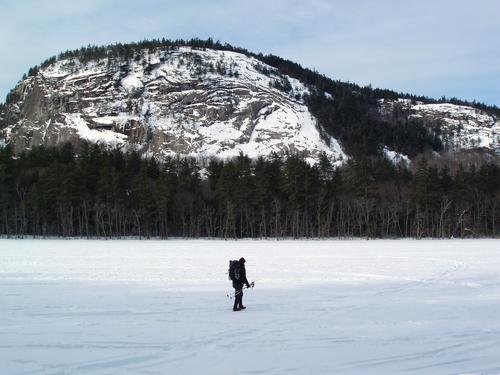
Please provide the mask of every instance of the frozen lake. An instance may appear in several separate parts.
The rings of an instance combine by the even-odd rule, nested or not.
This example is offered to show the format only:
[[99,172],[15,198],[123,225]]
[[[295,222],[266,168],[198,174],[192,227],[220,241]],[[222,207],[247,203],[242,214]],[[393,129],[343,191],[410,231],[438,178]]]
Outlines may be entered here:
[[[402,241],[236,241],[172,240],[168,241],[0,240],[0,374],[285,374],[500,374],[500,240]],[[244,296],[245,311],[232,312],[232,302],[226,295],[232,289],[226,275],[228,260],[245,256],[248,278],[257,285]]]

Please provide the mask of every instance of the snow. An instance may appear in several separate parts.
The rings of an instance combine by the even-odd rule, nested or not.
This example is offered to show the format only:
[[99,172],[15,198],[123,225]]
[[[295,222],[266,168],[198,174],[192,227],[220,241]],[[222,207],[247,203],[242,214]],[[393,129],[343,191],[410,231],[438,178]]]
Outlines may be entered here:
[[[0,359],[3,374],[226,374],[242,373],[253,374],[498,374],[500,370],[498,354],[500,343],[500,256],[498,240],[290,241],[235,241],[181,240],[160,241],[38,240],[0,240]],[[256,283],[254,290],[245,292],[244,301],[248,310],[236,313],[231,311],[231,301],[225,296],[231,289],[226,274],[228,260],[246,256],[248,278]]]
[[102,125],[106,125],[110,126],[114,124],[116,118],[114,118],[110,116],[107,116],[103,117],[98,117],[92,118],[92,121],[95,123]]
[[87,122],[82,118],[80,114],[71,114],[65,113],[66,122],[67,126],[75,130],[78,135],[83,139],[87,140],[94,143],[99,143],[114,147],[121,144],[125,143],[127,137],[126,135],[108,130],[100,129],[98,130],[89,128]]
[[399,165],[403,164],[404,166],[409,167],[411,163],[411,162],[408,156],[391,150],[387,147],[384,147],[383,151],[386,158],[390,161],[395,165]]
[[128,91],[131,92],[135,90],[139,89],[143,87],[143,84],[141,80],[142,76],[142,74],[138,74],[134,72],[132,72],[124,78],[122,79],[121,83],[124,88]]

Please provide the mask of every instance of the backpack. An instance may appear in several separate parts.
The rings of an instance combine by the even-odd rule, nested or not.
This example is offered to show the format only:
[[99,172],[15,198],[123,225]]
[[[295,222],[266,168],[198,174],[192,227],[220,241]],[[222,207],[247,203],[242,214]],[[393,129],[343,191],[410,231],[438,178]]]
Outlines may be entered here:
[[239,281],[240,277],[240,264],[238,260],[230,260],[229,263],[229,268],[228,272],[229,276],[229,280],[234,281]]

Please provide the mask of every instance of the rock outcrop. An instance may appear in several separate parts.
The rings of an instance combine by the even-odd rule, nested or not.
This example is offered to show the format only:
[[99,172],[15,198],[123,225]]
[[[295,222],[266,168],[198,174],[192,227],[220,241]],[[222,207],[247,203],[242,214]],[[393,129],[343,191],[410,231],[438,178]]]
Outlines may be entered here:
[[335,163],[342,163],[346,156],[336,139],[322,136],[316,120],[310,113],[303,99],[309,90],[302,83],[285,75],[255,59],[239,53],[182,47],[173,49],[159,49],[152,53],[145,50],[130,59],[106,58],[83,63],[77,57],[54,62],[21,82],[12,93],[15,100],[10,102],[3,116],[2,138],[13,145],[15,153],[37,145],[53,146],[67,141],[77,144],[83,140],[128,150],[134,150],[161,158],[174,155],[202,157],[233,157],[242,153],[254,158],[273,154],[299,153],[313,163],[324,153]]

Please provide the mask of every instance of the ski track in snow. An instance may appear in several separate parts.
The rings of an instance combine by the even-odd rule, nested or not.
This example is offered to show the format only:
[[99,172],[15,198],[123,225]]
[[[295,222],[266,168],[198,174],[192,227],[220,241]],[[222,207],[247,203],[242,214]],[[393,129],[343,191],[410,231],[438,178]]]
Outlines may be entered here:
[[[7,374],[336,374],[500,374],[500,240],[351,241],[265,241],[171,240],[167,241],[31,240],[0,240],[0,374]],[[228,260],[246,256],[248,280],[256,282],[255,290],[245,291],[246,311],[234,313],[226,294],[232,290],[226,276]]]

